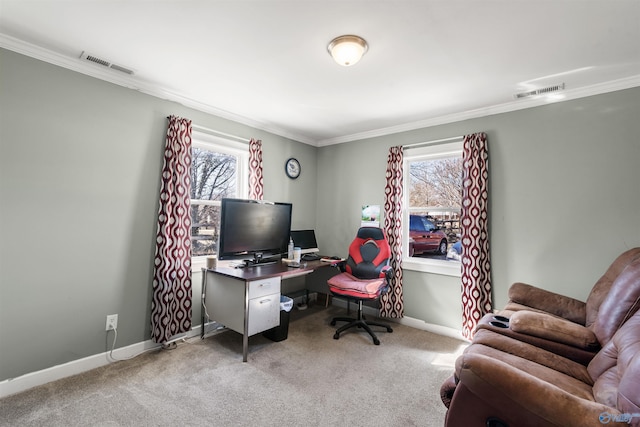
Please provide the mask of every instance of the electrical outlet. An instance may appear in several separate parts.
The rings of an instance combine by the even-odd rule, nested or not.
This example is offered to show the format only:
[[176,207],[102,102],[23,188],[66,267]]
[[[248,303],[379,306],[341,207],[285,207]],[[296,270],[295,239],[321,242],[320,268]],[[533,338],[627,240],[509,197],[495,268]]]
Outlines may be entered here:
[[106,320],[106,331],[117,329],[118,315],[116,314],[112,314],[114,315],[107,315]]

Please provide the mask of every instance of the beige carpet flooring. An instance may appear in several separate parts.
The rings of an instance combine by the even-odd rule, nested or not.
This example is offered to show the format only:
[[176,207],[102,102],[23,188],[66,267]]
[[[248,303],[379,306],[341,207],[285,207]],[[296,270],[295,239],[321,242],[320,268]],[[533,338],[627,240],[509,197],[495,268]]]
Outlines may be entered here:
[[367,333],[356,330],[345,334],[338,340],[332,339],[335,328],[328,324],[333,316],[346,314],[343,308],[311,306],[307,311],[292,310],[287,341],[273,342],[259,335],[249,338],[249,363],[242,363],[242,337],[233,331],[225,331],[203,339],[193,338],[179,344],[175,349],[149,352],[127,361],[118,362],[75,376],[47,384],[0,400],[0,426],[7,426],[379,426],[443,426],[445,409],[439,398],[439,386],[452,372],[455,357],[466,344],[461,341],[393,323],[394,333],[379,332],[381,346],[374,346]]

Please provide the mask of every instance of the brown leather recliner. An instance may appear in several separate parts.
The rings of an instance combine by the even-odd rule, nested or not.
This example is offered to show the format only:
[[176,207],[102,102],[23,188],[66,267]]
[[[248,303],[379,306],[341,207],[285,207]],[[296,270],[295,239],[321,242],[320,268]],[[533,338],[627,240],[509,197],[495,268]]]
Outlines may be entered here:
[[640,247],[635,247],[624,252],[616,258],[603,275],[593,286],[588,297],[585,302],[519,282],[512,285],[509,290],[509,301],[503,310],[505,313],[522,310],[537,311],[555,315],[585,326],[589,326],[595,321],[599,308],[615,280],[628,264],[640,256]]
[[595,284],[585,302],[521,283],[514,283],[509,290],[510,301],[503,310],[495,314],[487,314],[480,320],[476,331],[476,335],[483,330],[489,330],[558,354],[587,365],[599,349],[608,342],[621,325],[640,308],[640,248],[634,248],[623,253],[614,261],[605,273]]
[[[457,385],[449,406],[445,422],[445,427],[505,427],[565,427],[640,426],[640,312],[637,312],[623,325],[586,366],[523,342],[519,344],[530,347],[527,359],[475,341],[469,346],[456,362],[455,381]],[[507,337],[497,334],[505,342],[514,341]],[[486,330],[485,335],[496,333]]]

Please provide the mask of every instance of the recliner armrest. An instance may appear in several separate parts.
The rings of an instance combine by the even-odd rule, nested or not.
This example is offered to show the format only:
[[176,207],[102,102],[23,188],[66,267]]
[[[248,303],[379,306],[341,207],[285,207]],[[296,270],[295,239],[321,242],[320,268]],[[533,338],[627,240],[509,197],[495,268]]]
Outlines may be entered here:
[[[517,282],[510,286],[508,292],[509,300],[517,305],[522,305],[561,317],[568,320],[581,325],[585,325],[586,319],[586,303],[582,301],[523,283]],[[504,309],[509,310],[509,303]]]
[[596,336],[591,330],[585,327],[564,319],[544,313],[522,310],[513,313],[509,320],[509,324],[512,331],[570,345],[579,348],[592,351],[597,350],[600,346]]

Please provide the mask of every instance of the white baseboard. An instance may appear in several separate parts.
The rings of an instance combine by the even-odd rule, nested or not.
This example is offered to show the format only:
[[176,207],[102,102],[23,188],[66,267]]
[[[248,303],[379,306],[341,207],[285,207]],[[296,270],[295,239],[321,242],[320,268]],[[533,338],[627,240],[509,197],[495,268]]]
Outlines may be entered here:
[[398,319],[388,319],[398,323],[418,329],[423,330],[434,333],[440,335],[449,337],[469,342],[467,339],[462,336],[461,330],[449,327],[433,324],[428,323],[422,320],[405,316],[405,317]]
[[[38,371],[26,374],[15,378],[11,378],[0,382],[0,398],[21,392],[37,386],[78,374],[121,360],[131,358],[147,351],[161,348],[163,346],[150,340],[120,348],[114,349],[112,356],[110,351],[75,360]],[[175,341],[186,338],[190,338],[200,334],[201,326],[199,325],[183,335],[171,341]]]
[[[162,346],[150,340],[115,349],[112,358],[109,351],[69,362],[6,380],[0,382],[0,398],[21,392],[37,386],[78,374],[118,361],[134,357],[144,352],[161,348]],[[463,338],[460,330],[443,326],[431,324],[415,318],[405,317],[400,319],[388,318],[386,320],[445,336],[467,341]],[[199,324],[189,332],[174,339],[175,341],[200,335],[201,328]],[[378,310],[372,307],[364,306],[363,310],[365,314],[374,317],[378,316]],[[346,308],[346,301],[334,298],[331,304]],[[310,300],[315,300],[316,293],[310,295]],[[357,310],[356,306],[352,303],[351,310]],[[301,302],[303,297],[294,299]]]
[[[428,323],[422,320],[405,316],[402,318],[384,318],[384,320],[397,323],[418,329],[434,333],[440,335],[462,340],[468,342],[468,340],[463,337],[461,330],[444,326]],[[379,310],[373,307],[367,306],[363,306],[363,313],[368,316],[377,317],[379,314]],[[340,307],[347,308],[347,301],[334,297],[332,300],[332,304]],[[351,308],[353,310],[357,310],[357,305],[352,303]]]

